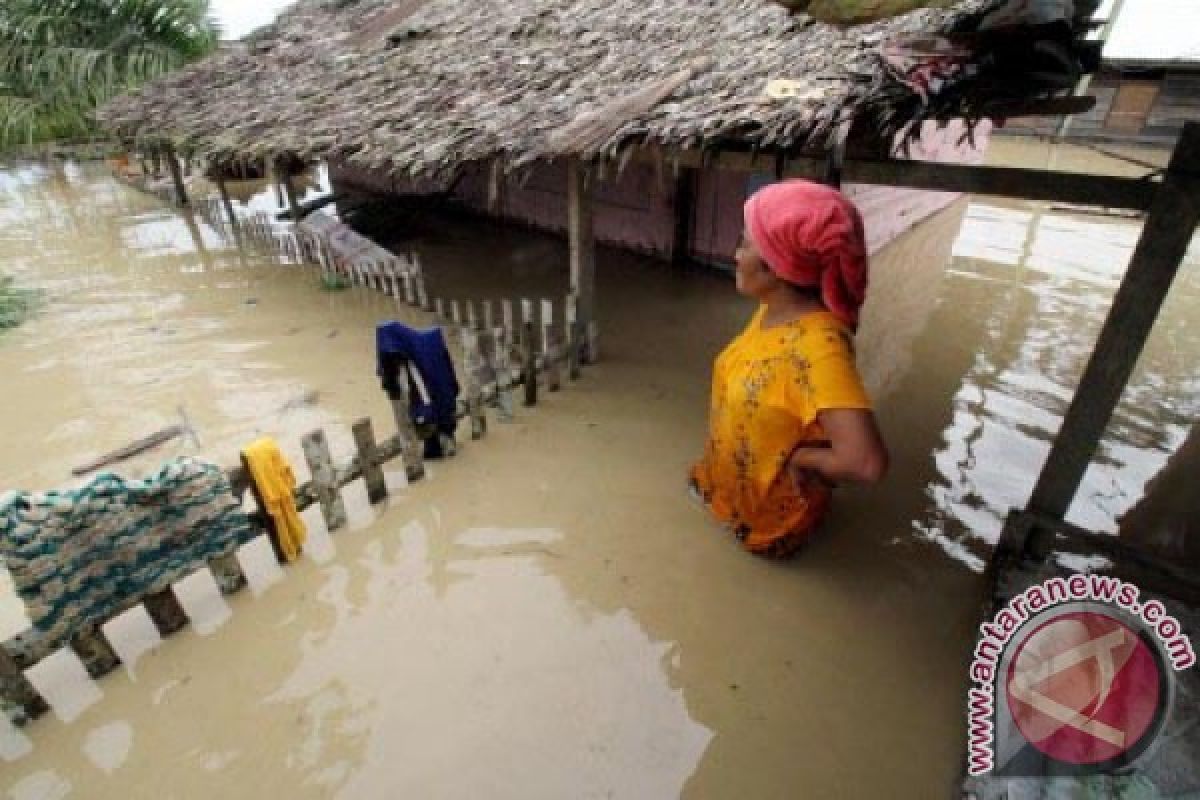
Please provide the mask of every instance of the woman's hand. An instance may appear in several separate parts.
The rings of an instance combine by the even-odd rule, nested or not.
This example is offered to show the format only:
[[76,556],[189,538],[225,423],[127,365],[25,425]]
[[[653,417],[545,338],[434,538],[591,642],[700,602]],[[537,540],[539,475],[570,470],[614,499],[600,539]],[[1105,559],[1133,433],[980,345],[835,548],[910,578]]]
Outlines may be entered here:
[[801,480],[811,480],[804,473],[814,472],[830,484],[846,481],[855,483],[872,484],[879,482],[886,474],[889,458],[872,411],[857,409],[832,409],[819,412],[818,419],[829,441],[796,447],[789,459],[788,468],[799,490]]
[[793,453],[793,458],[789,460],[787,467],[790,480],[797,493],[803,495],[835,488],[835,484],[824,477],[821,473],[814,469],[797,465]]

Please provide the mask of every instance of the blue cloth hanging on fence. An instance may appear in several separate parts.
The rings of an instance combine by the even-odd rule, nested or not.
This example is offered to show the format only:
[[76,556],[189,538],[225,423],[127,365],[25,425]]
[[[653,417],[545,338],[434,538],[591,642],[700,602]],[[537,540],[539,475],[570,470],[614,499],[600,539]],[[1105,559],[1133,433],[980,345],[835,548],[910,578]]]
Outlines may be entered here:
[[[443,455],[440,439],[435,433],[453,437],[457,424],[457,401],[460,389],[449,352],[441,329],[417,330],[398,322],[387,322],[377,325],[377,370],[384,390],[394,396],[400,389],[399,378],[404,375],[408,391],[410,415],[414,423],[425,438],[425,457],[436,458]],[[417,369],[428,391],[428,398],[424,400],[405,369],[410,362]]]

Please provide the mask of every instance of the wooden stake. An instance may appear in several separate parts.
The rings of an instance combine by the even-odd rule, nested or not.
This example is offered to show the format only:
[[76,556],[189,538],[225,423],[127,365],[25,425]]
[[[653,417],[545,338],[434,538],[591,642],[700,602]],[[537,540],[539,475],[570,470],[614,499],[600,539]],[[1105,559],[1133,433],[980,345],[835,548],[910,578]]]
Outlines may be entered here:
[[358,462],[362,470],[364,481],[366,485],[369,502],[375,504],[387,498],[388,494],[385,476],[378,458],[378,452],[372,425],[370,418],[364,418],[354,423],[352,430],[358,454]]
[[407,272],[403,272],[401,276],[404,300],[410,306],[416,305],[416,298],[413,283],[413,276]]
[[486,435],[486,417],[483,406],[480,375],[484,366],[481,353],[478,332],[469,327],[460,328],[462,346],[467,399],[466,399],[468,414],[471,420],[471,436],[475,441]]
[[567,340],[567,359],[568,375],[571,380],[579,380],[581,373],[581,350],[583,335],[578,317],[577,298],[572,294],[567,295],[565,309],[565,333]]
[[435,315],[439,321],[443,321],[446,319],[445,306],[444,302],[442,298],[438,298],[434,301]]
[[538,385],[537,366],[537,349],[533,319],[526,319],[522,326],[522,338],[524,401],[526,406],[535,406],[537,402]]
[[226,554],[211,559],[208,565],[220,590],[226,594],[236,593],[246,586],[247,580],[237,558],[236,549]]
[[417,296],[420,308],[428,312],[433,310],[429,299],[422,272],[416,273],[416,286]]
[[451,302],[451,318],[455,327],[461,327],[463,319],[459,300],[456,299]]
[[83,663],[89,675],[93,678],[99,678],[115,669],[120,663],[120,659],[102,631],[99,627],[90,627],[78,631],[70,638],[69,643],[71,648]]
[[188,618],[172,589],[168,587],[160,591],[146,596],[143,600],[143,605],[159,633],[164,638],[178,631],[187,625]]
[[514,305],[512,299],[505,297],[502,301],[502,318],[505,340],[505,344],[510,348],[516,343],[516,337],[514,317]]
[[288,560],[282,545],[278,528],[274,518],[268,512],[268,506],[259,488],[252,477],[253,473],[244,452],[239,454],[241,463],[248,480],[248,486],[254,498],[257,507],[264,531],[271,545],[278,563],[285,564]]
[[491,300],[482,300],[483,316],[483,329],[490,333],[494,333],[495,327],[495,323],[493,311],[493,304]]
[[302,444],[306,460],[311,472],[313,485],[328,531],[333,532],[342,527],[346,522],[346,511],[336,481],[335,472],[326,437],[322,429],[310,433],[303,438]]
[[541,303],[541,337],[544,365],[548,390],[552,392],[559,391],[561,384],[557,350],[553,328],[553,304],[551,300],[544,298]]
[[492,328],[494,336],[494,347],[492,351],[492,364],[496,379],[496,402],[498,417],[501,422],[511,422],[514,417],[514,407],[511,389],[512,375],[508,335],[503,327]]
[[18,725],[27,718],[36,718],[48,710],[48,705],[18,666],[6,649],[0,646],[0,712],[8,711]]
[[424,443],[418,436],[410,414],[410,408],[408,376],[402,373],[396,376],[398,391],[389,397],[398,436],[402,444],[402,456],[407,473],[411,479],[424,475]]

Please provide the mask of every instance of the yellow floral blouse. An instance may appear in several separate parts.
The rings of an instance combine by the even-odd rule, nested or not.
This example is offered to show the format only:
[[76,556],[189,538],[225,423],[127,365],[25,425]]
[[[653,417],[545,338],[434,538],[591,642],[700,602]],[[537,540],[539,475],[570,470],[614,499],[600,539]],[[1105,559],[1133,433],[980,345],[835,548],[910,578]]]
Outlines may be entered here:
[[831,489],[818,480],[798,489],[784,466],[797,445],[826,440],[816,414],[827,409],[867,409],[871,406],[854,363],[853,334],[833,313],[815,311],[789,323],[767,328],[760,327],[766,306],[760,306],[745,330],[717,358],[714,369],[709,436],[703,459],[691,469],[691,481],[713,514],[730,527],[746,549],[759,554],[780,557],[790,555],[801,545],[828,510]]

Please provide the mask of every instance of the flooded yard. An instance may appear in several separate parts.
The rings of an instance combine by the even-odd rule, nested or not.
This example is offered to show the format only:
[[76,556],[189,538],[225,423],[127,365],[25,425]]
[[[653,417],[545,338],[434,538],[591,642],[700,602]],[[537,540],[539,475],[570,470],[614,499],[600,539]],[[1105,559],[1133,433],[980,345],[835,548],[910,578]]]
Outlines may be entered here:
[[[683,474],[702,446],[711,360],[752,312],[724,274],[673,269],[637,256],[602,249],[596,268],[602,360],[574,382],[432,467],[430,477],[371,509],[360,486],[349,491],[350,529],[325,535],[318,513],[306,513],[312,537],[305,559],[282,573],[259,542],[242,553],[253,590],[224,599],[200,578],[178,589],[194,624],[161,647],[145,613],[131,612],[109,626],[126,666],[94,684],[63,654],[30,671],[55,711],[21,730],[0,727],[0,788],[13,798],[202,797],[368,797],[625,798],[944,797],[962,775],[967,664],[983,596],[982,568],[1008,509],[1025,503],[1138,235],[1140,222],[970,196],[877,253],[858,351],[894,459],[888,482],[872,490],[842,490],[824,532],[798,560],[782,565],[751,558],[686,499]],[[45,489],[68,484],[72,467],[186,416],[200,441],[180,439],[121,468],[142,475],[175,453],[197,454],[228,467],[255,435],[272,434],[302,474],[301,435],[323,426],[340,461],[353,452],[349,424],[370,415],[380,436],[392,432],[390,407],[374,373],[374,324],[390,318],[426,325],[429,318],[367,289],[325,292],[315,272],[233,249],[203,224],[113,181],[100,166],[0,169],[0,270],[45,294],[40,314],[0,339],[4,394],[0,488]],[[1109,532],[1188,432],[1199,398],[1200,253],[1195,246],[1068,519]],[[475,219],[416,218],[396,233],[396,249],[416,251],[443,296],[559,295],[567,284],[565,243]],[[1135,167],[1093,153],[1045,152],[1002,139],[993,158],[1022,164],[1050,158],[1117,171]],[[23,612],[7,584],[0,585],[0,637],[24,628]]]

